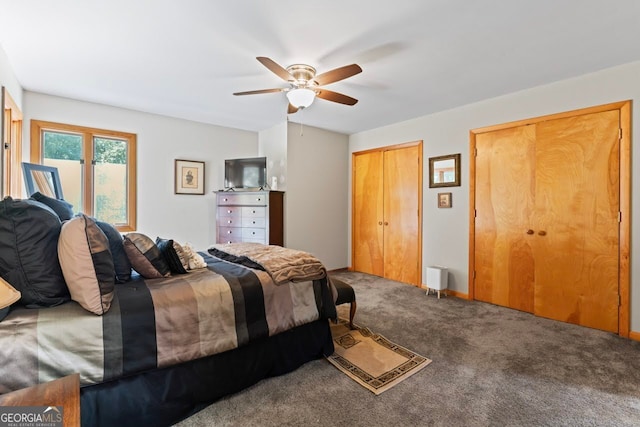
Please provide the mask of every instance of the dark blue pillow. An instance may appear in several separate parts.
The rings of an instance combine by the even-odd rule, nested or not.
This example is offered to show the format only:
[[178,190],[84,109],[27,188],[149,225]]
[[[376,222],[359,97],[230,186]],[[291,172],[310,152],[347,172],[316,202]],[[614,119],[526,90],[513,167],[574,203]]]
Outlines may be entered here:
[[48,206],[57,214],[61,221],[65,221],[71,219],[74,215],[73,209],[73,205],[64,200],[52,198],[44,195],[39,192],[37,192],[31,195],[30,199],[35,200]]
[[117,283],[123,283],[127,282],[131,279],[132,267],[124,248],[123,237],[113,225],[108,223],[96,220],[96,223],[106,236],[109,243],[109,247],[113,260],[115,271],[115,278]]

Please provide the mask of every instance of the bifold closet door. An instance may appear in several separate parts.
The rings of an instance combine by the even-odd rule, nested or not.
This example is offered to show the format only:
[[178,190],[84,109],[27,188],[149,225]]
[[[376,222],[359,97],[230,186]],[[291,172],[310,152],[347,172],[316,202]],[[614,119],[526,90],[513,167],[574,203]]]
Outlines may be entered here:
[[422,165],[421,156],[422,144],[412,145],[354,153],[352,170],[353,194],[352,248],[353,256],[353,270],[359,271],[414,285],[421,285],[421,252],[420,248],[421,240],[420,214]]
[[373,151],[354,156],[353,165],[353,217],[352,232],[353,270],[380,276],[384,276],[383,246],[383,151]]
[[613,110],[542,122],[536,125],[536,225],[535,314],[541,316],[613,332],[618,332],[619,290],[619,269],[620,153],[619,140],[620,119],[618,110]]
[[475,299],[532,313],[534,298],[534,249],[535,237],[530,227],[534,211],[535,171],[535,126],[520,126],[477,135],[476,140],[476,184],[475,255],[476,276],[475,281]]
[[421,146],[415,146],[384,151],[384,213],[383,217],[384,235],[384,277],[394,280],[419,286],[421,281],[419,267],[420,257],[419,206],[420,197],[418,184],[422,165],[419,162]]
[[476,299],[533,313],[540,316],[617,333],[619,321],[620,179],[620,117],[619,109],[595,113],[542,121],[532,124],[482,133],[476,136],[475,211],[475,274],[474,290]]

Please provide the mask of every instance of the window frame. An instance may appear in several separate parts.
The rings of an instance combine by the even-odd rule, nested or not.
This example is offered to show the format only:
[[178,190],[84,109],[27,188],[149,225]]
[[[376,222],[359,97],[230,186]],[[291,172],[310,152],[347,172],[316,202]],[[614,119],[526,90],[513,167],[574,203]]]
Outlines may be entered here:
[[43,131],[79,134],[82,136],[84,166],[91,166],[91,169],[85,169],[84,182],[83,205],[81,211],[88,215],[94,215],[93,209],[94,183],[93,163],[94,157],[93,138],[98,137],[118,139],[127,141],[127,216],[125,223],[116,225],[117,231],[126,232],[135,231],[137,216],[136,198],[137,182],[136,174],[137,166],[136,155],[137,135],[131,133],[52,122],[37,120],[31,120],[30,141],[30,158],[32,163],[42,164],[43,146]]

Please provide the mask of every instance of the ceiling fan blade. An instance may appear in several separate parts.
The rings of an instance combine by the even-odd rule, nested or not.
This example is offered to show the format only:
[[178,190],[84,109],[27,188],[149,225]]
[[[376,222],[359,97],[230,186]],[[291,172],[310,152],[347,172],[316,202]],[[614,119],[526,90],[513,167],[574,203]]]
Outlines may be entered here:
[[360,66],[356,64],[349,65],[334,69],[314,77],[313,81],[314,80],[318,86],[322,86],[342,80],[362,72],[362,70]]
[[256,59],[260,62],[267,68],[275,74],[287,82],[296,80],[285,68],[284,68],[269,58],[267,57],[257,57]]
[[272,89],[267,89],[259,90],[247,91],[234,93],[232,94],[238,96],[241,95],[251,95],[256,94],[273,93],[285,91],[287,89],[279,88],[276,88]]
[[300,109],[294,106],[290,103],[288,105],[288,109],[287,114],[291,114],[295,113]]
[[356,99],[340,93],[331,91],[324,89],[317,89],[316,92],[317,97],[330,101],[347,105],[354,105],[359,101]]

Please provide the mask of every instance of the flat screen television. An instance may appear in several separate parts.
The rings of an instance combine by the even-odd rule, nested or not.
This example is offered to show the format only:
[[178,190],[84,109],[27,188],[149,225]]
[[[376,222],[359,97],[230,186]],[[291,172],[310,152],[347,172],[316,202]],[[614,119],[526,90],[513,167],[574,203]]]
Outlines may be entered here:
[[253,189],[257,188],[266,189],[266,157],[251,158],[231,159],[225,160],[225,189]]

